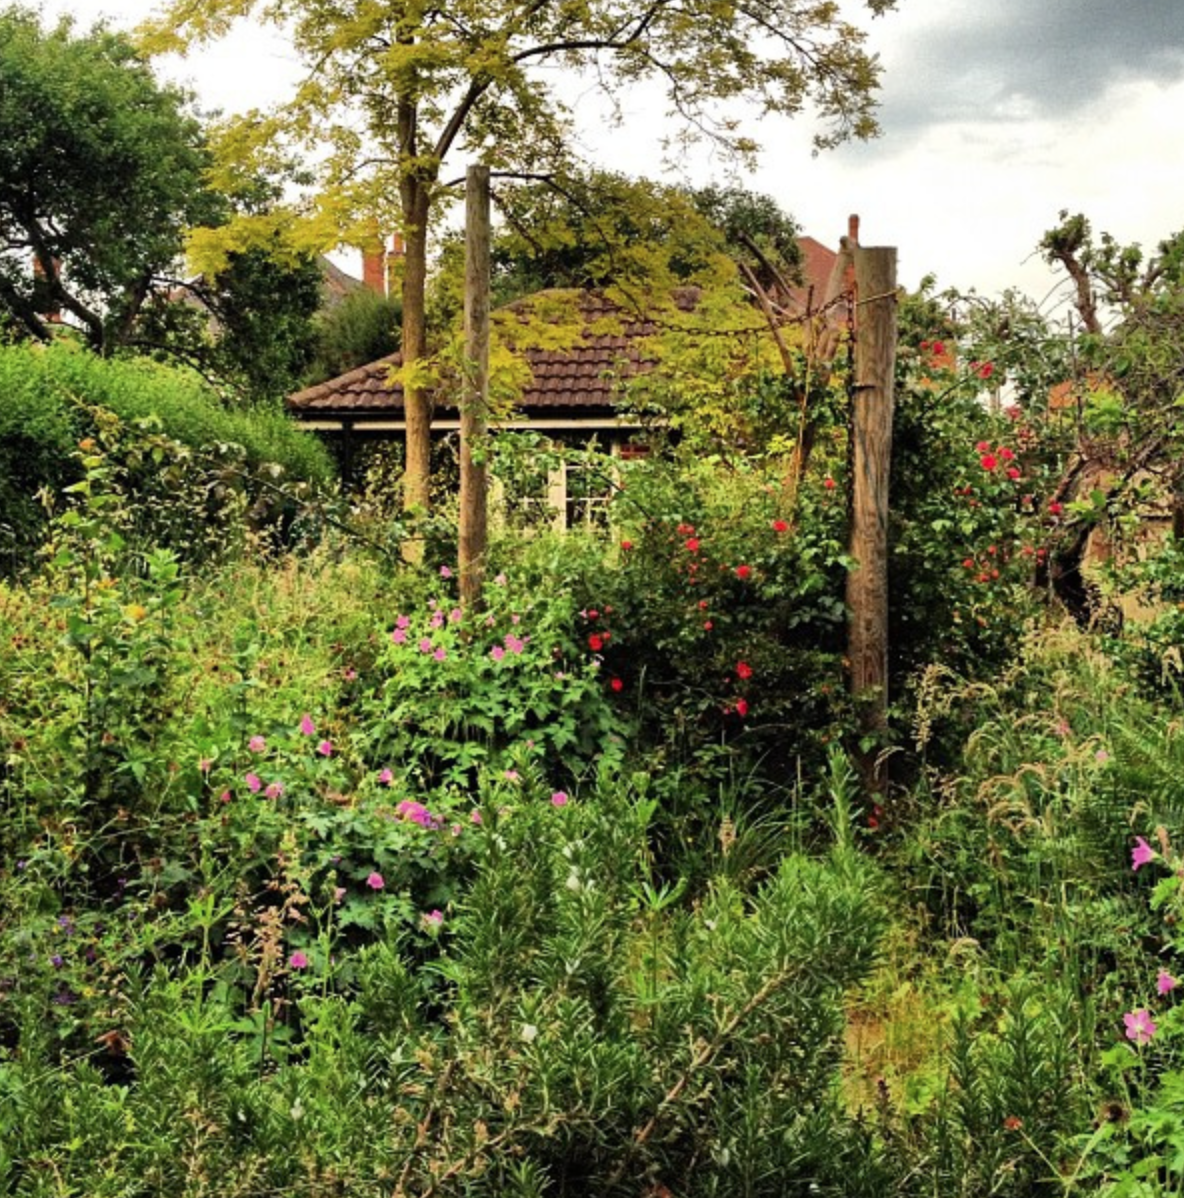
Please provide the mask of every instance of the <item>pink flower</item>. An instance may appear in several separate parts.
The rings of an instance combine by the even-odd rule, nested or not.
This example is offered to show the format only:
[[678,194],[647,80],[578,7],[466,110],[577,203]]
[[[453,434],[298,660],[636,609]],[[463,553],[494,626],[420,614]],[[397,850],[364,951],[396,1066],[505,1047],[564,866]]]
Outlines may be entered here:
[[277,781],[269,784],[265,790],[265,796],[269,799],[276,799],[282,796],[284,792],[283,784]]
[[999,455],[1002,460],[1010,462],[1014,460],[1015,456],[1014,452],[1009,447],[999,447]]
[[202,773],[208,774],[212,768],[213,763],[212,759],[204,758],[199,761],[199,768]]
[[402,644],[407,641],[407,633],[405,629],[401,628],[398,628],[391,632],[391,639],[393,643]]
[[1167,994],[1179,984],[1177,979],[1165,970],[1160,970],[1157,979],[1157,990],[1160,996]]
[[438,610],[433,613],[433,614],[429,622],[431,627],[434,629],[438,629],[442,627],[444,623],[444,616],[442,611]]
[[220,800],[224,805],[230,802],[232,797],[230,789],[228,789],[223,791],[220,796]]
[[1146,1008],[1124,1014],[1124,1021],[1126,1028],[1125,1036],[1136,1044],[1140,1046],[1149,1042],[1156,1033],[1157,1029],[1150,1012]]
[[249,790],[253,793],[258,793],[262,788],[263,784],[261,779],[255,773],[247,773],[244,780]]
[[333,753],[333,746],[331,742],[327,740],[322,740],[317,747],[317,752],[321,755],[327,757],[331,756]]
[[357,676],[356,670],[352,668],[346,668],[343,672],[343,678],[347,681],[352,681],[356,680]]
[[494,661],[501,661],[505,655],[505,649],[500,645],[496,645],[490,650],[490,655]]
[[382,890],[385,886],[385,881],[382,875],[376,871],[372,871],[368,876],[366,880],[366,885],[372,889],[377,890]]
[[256,753],[263,752],[266,747],[266,742],[264,736],[257,735],[250,738],[248,745],[250,751]]
[[1155,854],[1144,837],[1138,836],[1136,840],[1136,845],[1132,851],[1132,870],[1136,871],[1142,866],[1149,863],[1155,858]]
[[345,897],[347,892],[345,887],[339,887],[334,888],[334,899],[335,903],[340,903]]
[[568,795],[562,791],[556,791],[551,796],[551,801],[552,805],[558,808],[566,806],[569,800]]
[[494,577],[494,583],[499,586],[505,586],[507,583],[507,577],[505,573],[500,573]]
[[444,917],[442,911],[435,909],[430,912],[426,913],[422,916],[423,922],[427,927],[438,929],[444,923]]
[[440,567],[440,577],[444,579],[450,579],[453,575],[453,571],[446,565]]
[[400,614],[396,620],[396,627],[400,629],[407,629],[410,624],[410,619],[408,616]]
[[520,780],[520,776],[517,770],[508,769],[503,772],[503,777],[507,780],[516,782]]
[[316,730],[315,724],[310,714],[305,713],[300,721],[299,730],[302,735],[311,736],[315,734]]
[[1009,467],[1006,473],[1009,479],[1013,481],[1018,481],[1021,477],[1021,471],[1015,467]]
[[430,638],[425,637],[420,640],[418,647],[422,653],[428,653],[432,651],[432,643]]
[[289,965],[292,970],[301,970],[307,968],[309,964],[309,960],[307,956],[304,952],[298,950],[292,953],[289,959]]
[[463,614],[461,608],[454,608],[449,615],[450,622],[455,623],[461,622]]
[[379,784],[389,786],[393,784],[394,776],[391,769],[387,767],[380,772],[377,779]]
[[446,660],[447,654],[445,648],[441,646],[436,649],[433,655],[434,659],[441,662]]
[[472,809],[470,816],[471,823],[478,826],[482,824],[482,816],[480,810],[476,809]]
[[522,654],[525,642],[512,634],[508,634],[504,639],[505,648],[510,652],[514,654]]
[[395,808],[398,814],[411,821],[426,827],[431,825],[431,815],[423,805],[413,800],[404,800]]
[[979,441],[975,446],[976,451],[981,454],[989,452],[991,448],[990,442],[986,441]]

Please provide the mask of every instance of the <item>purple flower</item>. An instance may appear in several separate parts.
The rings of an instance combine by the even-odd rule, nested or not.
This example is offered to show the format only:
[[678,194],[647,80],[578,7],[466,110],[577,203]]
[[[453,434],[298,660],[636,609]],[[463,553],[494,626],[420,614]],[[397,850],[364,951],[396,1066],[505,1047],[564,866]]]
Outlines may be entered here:
[[299,730],[302,735],[311,736],[315,734],[316,730],[316,726],[310,714],[306,712],[302,717],[299,726]]
[[50,957],[50,961],[54,968],[58,969],[62,968],[64,963],[62,956],[56,954]]
[[1132,851],[1132,870],[1136,871],[1142,866],[1152,861],[1156,855],[1144,837],[1138,836],[1136,840],[1136,845]]
[[1124,1014],[1125,1035],[1137,1045],[1142,1045],[1149,1042],[1156,1033],[1157,1027],[1153,1020],[1150,1012],[1146,1009],[1140,1009]]
[[290,968],[294,970],[301,970],[307,968],[309,964],[309,959],[304,952],[297,950],[290,955],[289,962]]
[[263,752],[266,748],[266,742],[264,737],[260,735],[256,735],[251,737],[248,743],[248,747],[251,752],[256,753]]
[[1167,994],[1179,984],[1177,979],[1165,970],[1160,970],[1157,979],[1157,990],[1160,996]]
[[333,746],[331,742],[327,740],[322,740],[317,747],[317,752],[321,755],[327,757],[331,756],[333,753]]
[[377,890],[382,890],[385,886],[385,881],[382,875],[376,871],[372,871],[368,876],[366,880],[366,885],[372,889]]

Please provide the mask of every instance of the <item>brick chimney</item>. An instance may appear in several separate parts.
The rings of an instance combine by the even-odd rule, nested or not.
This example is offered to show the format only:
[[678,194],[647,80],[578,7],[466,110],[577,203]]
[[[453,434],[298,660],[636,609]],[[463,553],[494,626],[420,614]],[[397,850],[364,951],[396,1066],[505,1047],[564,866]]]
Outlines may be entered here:
[[381,296],[386,296],[386,253],[381,241],[377,244],[363,249],[363,285],[368,289]]

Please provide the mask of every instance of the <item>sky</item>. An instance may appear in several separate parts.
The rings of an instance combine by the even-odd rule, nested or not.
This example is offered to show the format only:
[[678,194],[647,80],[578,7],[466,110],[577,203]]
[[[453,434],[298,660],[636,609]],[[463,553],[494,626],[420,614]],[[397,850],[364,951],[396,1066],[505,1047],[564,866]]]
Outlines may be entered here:
[[[1184,0],[898,0],[898,12],[864,20],[858,0],[842,0],[845,12],[865,26],[883,67],[879,139],[813,155],[811,140],[818,128],[808,119],[766,121],[749,125],[764,150],[756,173],[733,179],[706,153],[687,160],[669,178],[700,184],[733,181],[774,196],[811,236],[831,246],[846,231],[848,213],[860,214],[862,244],[897,246],[900,282],[914,288],[926,274],[936,275],[938,285],[992,297],[1013,286],[1053,308],[1057,279],[1034,250],[1062,209],[1085,213],[1097,229],[1153,250],[1159,240],[1184,225],[1184,141],[1177,130],[1184,107]],[[161,74],[194,87],[203,106],[234,112],[284,99],[300,75],[299,62],[276,33],[240,26],[227,40],[184,60],[162,61]],[[627,130],[605,131],[604,112],[593,96],[572,92],[584,147],[597,165],[634,174],[654,173],[662,111],[656,97],[642,92],[626,97]],[[41,0],[45,14],[71,13],[86,25],[101,16],[128,28],[155,10],[155,0]]]

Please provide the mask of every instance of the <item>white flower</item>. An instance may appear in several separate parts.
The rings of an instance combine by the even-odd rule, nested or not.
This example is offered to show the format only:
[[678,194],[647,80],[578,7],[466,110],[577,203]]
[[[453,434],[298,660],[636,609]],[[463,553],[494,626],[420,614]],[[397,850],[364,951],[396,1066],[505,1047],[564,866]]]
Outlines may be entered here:
[[533,1043],[537,1036],[538,1032],[537,1026],[530,1024],[523,1024],[521,1031],[521,1039],[528,1044]]

